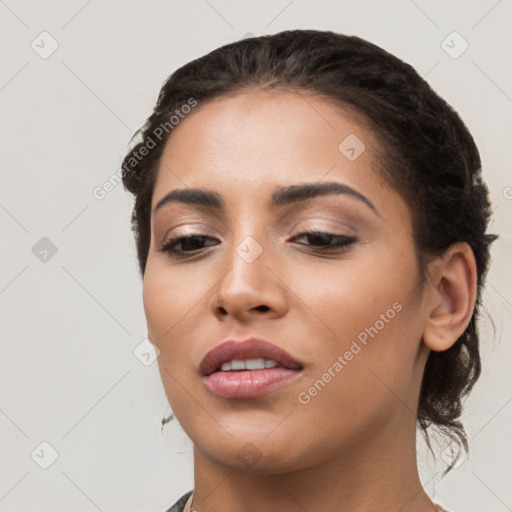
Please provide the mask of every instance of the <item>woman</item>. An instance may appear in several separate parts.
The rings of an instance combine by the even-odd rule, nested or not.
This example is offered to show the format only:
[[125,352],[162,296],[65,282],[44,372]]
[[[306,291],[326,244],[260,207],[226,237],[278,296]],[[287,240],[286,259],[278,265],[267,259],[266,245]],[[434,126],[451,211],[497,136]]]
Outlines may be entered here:
[[136,196],[133,217],[149,338],[159,350],[159,370],[172,411],[194,444],[194,486],[168,512],[318,511],[327,512],[439,512],[421,485],[416,465],[416,430],[436,429],[467,451],[466,435],[459,420],[463,400],[481,373],[476,320],[493,235],[485,234],[491,211],[475,142],[459,117],[409,65],[361,38],[314,30],[296,30],[242,40],[222,47],[176,70],[163,86],[155,108],[123,163],[124,187]]

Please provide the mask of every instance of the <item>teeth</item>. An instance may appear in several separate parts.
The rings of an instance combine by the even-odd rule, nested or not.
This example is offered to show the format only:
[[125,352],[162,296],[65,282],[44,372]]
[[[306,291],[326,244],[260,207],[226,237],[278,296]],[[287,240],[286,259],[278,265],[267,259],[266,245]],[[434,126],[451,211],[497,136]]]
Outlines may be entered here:
[[243,360],[232,360],[231,363],[231,370],[243,370],[246,368],[245,365],[245,361]]
[[[244,365],[245,369],[249,370],[262,369],[264,368],[264,361],[261,357],[256,359],[249,359],[245,360],[245,363]],[[237,369],[233,367],[233,360],[232,365],[232,369]],[[243,365],[244,362],[242,361],[241,361]]]
[[242,370],[252,370],[273,368],[279,365],[278,363],[272,360],[265,360],[262,358],[255,358],[257,359],[237,360],[232,360],[232,361],[223,363],[221,367],[221,371]]

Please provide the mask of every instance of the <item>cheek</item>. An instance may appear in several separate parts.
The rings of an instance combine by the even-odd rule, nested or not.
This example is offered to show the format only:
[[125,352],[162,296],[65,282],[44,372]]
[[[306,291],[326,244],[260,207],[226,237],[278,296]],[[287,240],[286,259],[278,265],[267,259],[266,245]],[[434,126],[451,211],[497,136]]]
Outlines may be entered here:
[[[191,376],[191,367],[190,338],[186,335],[192,333],[187,327],[200,320],[195,312],[194,307],[202,295],[199,283],[191,285],[190,280],[194,278],[185,272],[178,272],[170,270],[166,265],[154,260],[148,259],[143,285],[143,301],[149,338],[160,351],[157,361],[161,378],[168,401],[174,413],[180,417],[192,413],[185,408],[194,409],[183,389],[188,389]],[[201,414],[198,409],[195,414]]]
[[195,267],[180,266],[179,270],[156,258],[149,258],[143,282],[143,301],[149,338],[160,350],[158,362],[162,379],[170,401],[184,394],[180,385],[193,379],[202,356],[200,338],[204,333],[208,333],[211,320],[208,305],[218,279],[217,274],[201,272]]
[[312,267],[295,277],[293,288],[308,308],[304,310],[318,329],[313,344],[305,344],[300,353],[307,354],[310,361],[316,361],[311,365],[306,387],[320,380],[318,387],[323,398],[314,400],[320,408],[333,406],[340,400],[347,404],[357,405],[356,410],[371,410],[389,399],[397,401],[392,392],[400,396],[407,393],[411,382],[421,336],[421,324],[417,300],[417,266],[414,252],[407,247],[402,250],[395,246],[390,245],[360,252],[361,256],[331,265]]
[[[342,449],[356,440],[370,436],[377,425],[384,425],[395,418],[414,410],[415,382],[414,374],[418,343],[415,326],[414,310],[402,302],[403,298],[398,292],[388,300],[376,301],[361,308],[355,302],[339,308],[336,327],[337,339],[330,345],[325,343],[310,353],[315,361],[295,396],[296,410],[294,416],[295,426],[294,435],[316,440],[311,445],[312,451]],[[287,428],[283,429],[281,441],[286,442]],[[332,326],[336,319],[333,311]],[[390,300],[399,297],[395,302]]]
[[[378,322],[377,328],[382,327],[382,323],[396,323],[393,319],[406,316],[395,311],[400,307],[393,305],[397,302],[403,305],[409,302],[417,279],[417,266],[414,253],[408,246],[401,249],[394,244],[384,243],[376,243],[364,247],[348,256],[335,261],[304,262],[298,265],[290,265],[290,273],[281,277],[301,301],[296,303],[298,308],[302,308],[321,329],[323,334],[331,337],[333,342],[339,341],[342,349],[343,342],[355,336],[360,332]],[[381,314],[386,317],[381,320]]]
[[167,342],[175,337],[185,323],[190,322],[189,318],[197,314],[195,306],[200,302],[209,289],[208,282],[203,279],[198,279],[198,275],[185,269],[177,270],[171,269],[163,262],[157,261],[153,262],[148,259],[143,286],[143,297],[144,309],[148,327],[148,332],[153,336],[152,340],[159,346],[165,346]]

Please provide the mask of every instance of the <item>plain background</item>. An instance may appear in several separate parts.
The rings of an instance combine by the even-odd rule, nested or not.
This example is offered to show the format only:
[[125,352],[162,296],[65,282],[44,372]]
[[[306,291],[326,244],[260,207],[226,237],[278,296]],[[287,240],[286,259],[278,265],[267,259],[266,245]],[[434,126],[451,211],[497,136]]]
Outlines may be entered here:
[[[485,178],[490,188],[494,214],[490,230],[501,235],[492,250],[493,263],[483,295],[486,312],[494,319],[495,331],[485,313],[481,325],[484,373],[467,403],[464,419],[470,441],[471,456],[443,480],[425,457],[420,443],[420,469],[425,488],[452,512],[504,512],[512,510],[512,411],[511,336],[512,288],[511,258],[512,162],[512,59],[512,0],[448,1],[444,0],[332,1],[279,0],[230,2],[223,0],[159,1],[84,0],[60,1],[0,0],[1,71],[0,76],[1,152],[0,224],[1,228],[0,301],[0,512],[89,511],[162,512],[193,486],[192,444],[176,421],[167,424],[162,435],[160,420],[171,412],[162,387],[156,362],[148,365],[144,340],[147,334],[133,239],[130,230],[131,196],[118,184],[99,201],[92,193],[117,173],[131,137],[150,114],[163,80],[178,67],[220,46],[250,34],[261,35],[296,28],[328,29],[365,38],[410,63],[459,112],[473,134],[481,152]],[[452,58],[466,43],[470,46],[459,57]],[[54,43],[57,51],[43,59]]]

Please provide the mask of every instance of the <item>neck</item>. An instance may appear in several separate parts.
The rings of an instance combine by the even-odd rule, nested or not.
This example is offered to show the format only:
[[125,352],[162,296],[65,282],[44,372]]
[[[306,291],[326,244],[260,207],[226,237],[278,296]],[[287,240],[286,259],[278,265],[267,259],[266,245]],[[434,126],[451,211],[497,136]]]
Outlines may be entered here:
[[416,464],[416,439],[415,422],[410,412],[404,408],[402,415],[391,422],[373,439],[359,439],[347,448],[316,465],[283,473],[274,473],[270,470],[257,473],[246,468],[241,469],[239,464],[228,465],[213,459],[194,446],[194,489],[193,508],[198,512],[288,512],[307,511],[338,512],[379,512],[385,511],[416,512],[433,512],[437,510],[421,485]]

